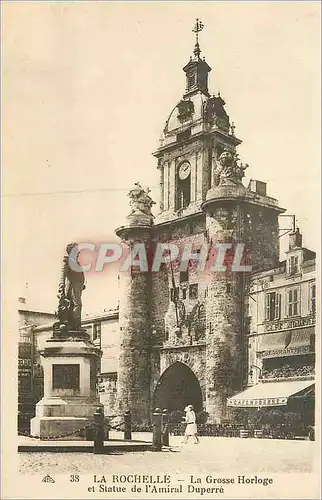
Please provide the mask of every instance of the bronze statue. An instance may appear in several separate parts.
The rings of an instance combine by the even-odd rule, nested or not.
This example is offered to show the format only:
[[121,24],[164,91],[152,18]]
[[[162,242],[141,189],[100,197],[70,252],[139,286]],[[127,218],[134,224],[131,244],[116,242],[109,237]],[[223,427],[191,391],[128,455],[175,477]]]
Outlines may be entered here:
[[[66,254],[63,259],[63,263],[58,292],[59,301],[57,315],[59,322],[59,328],[62,333],[67,333],[68,330],[80,330],[81,326],[81,315],[82,303],[81,298],[82,292],[85,288],[85,277],[83,272],[77,269],[80,265],[78,261],[79,253],[77,243],[70,243],[66,248]],[[73,262],[76,264],[73,267]]]

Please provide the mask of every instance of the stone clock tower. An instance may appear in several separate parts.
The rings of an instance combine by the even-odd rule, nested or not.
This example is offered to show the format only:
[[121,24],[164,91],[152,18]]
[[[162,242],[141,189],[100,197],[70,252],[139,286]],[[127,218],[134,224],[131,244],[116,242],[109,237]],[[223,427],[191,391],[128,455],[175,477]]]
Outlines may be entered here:
[[[125,400],[134,407],[130,409],[143,420],[148,420],[153,406],[168,408],[170,412],[192,403],[197,412],[203,409],[209,413],[209,421],[218,422],[231,417],[226,403],[228,398],[242,388],[244,359],[243,354],[245,315],[245,300],[249,272],[273,267],[279,260],[278,215],[283,211],[275,199],[266,195],[266,183],[251,180],[247,189],[242,182],[247,165],[240,163],[236,149],[241,141],[235,134],[235,128],[225,109],[225,102],[218,91],[214,96],[209,90],[209,75],[211,68],[201,55],[198,36],[203,26],[198,19],[195,26],[196,39],[193,55],[183,69],[186,79],[186,89],[166,121],[158,149],[154,153],[160,175],[160,211],[153,219],[150,212],[151,204],[143,190],[135,200],[136,204],[125,226],[117,230],[117,234],[131,246],[133,241],[140,241],[152,248],[158,243],[175,244],[181,249],[177,261],[162,265],[158,272],[150,272],[144,276],[134,275],[121,278],[126,284],[120,303],[121,345],[118,387],[120,408]],[[231,265],[238,248],[244,245],[243,270],[228,265],[220,270],[213,265],[219,243],[224,244],[231,253]],[[185,245],[190,245],[196,261],[208,247],[206,267],[200,270],[192,258],[181,259]]]
[[158,167],[160,171],[161,203],[162,220],[172,219],[174,214],[182,216],[198,212],[207,192],[214,180],[214,171],[215,161],[225,149],[234,153],[241,140],[234,135],[234,124],[230,120],[225,108],[225,103],[219,92],[215,95],[210,95],[208,88],[208,79],[211,69],[205,60],[200,58],[201,52],[198,41],[195,42],[194,55],[183,68],[186,76],[186,89],[181,100],[173,110],[165,124],[158,151],[154,153],[158,160]]

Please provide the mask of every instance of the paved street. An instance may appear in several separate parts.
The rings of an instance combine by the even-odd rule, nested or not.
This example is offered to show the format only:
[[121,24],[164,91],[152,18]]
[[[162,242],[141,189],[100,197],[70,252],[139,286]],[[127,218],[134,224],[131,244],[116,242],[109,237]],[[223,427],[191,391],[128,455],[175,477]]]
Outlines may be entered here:
[[[170,472],[177,475],[190,473],[199,474],[216,474],[228,470],[232,473],[245,474],[290,472],[295,473],[311,473],[317,443],[309,441],[273,440],[266,439],[260,440],[253,439],[201,437],[199,445],[189,443],[180,448],[181,437],[170,436],[170,448],[160,453],[154,452],[117,453],[109,455],[94,455],[90,453],[20,453],[20,473],[35,474],[43,473],[50,470],[52,474],[66,474],[67,469],[69,474],[78,473],[104,473],[114,471],[122,473],[142,473],[157,474]],[[149,439],[149,435],[133,434],[134,439]]]

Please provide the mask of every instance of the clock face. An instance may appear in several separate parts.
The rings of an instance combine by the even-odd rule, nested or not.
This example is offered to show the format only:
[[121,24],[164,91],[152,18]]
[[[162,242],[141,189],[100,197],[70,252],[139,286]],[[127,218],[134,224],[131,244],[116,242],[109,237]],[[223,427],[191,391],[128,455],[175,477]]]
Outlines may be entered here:
[[190,164],[187,162],[185,162],[180,165],[178,174],[180,179],[182,180],[186,179],[189,175],[191,170]]

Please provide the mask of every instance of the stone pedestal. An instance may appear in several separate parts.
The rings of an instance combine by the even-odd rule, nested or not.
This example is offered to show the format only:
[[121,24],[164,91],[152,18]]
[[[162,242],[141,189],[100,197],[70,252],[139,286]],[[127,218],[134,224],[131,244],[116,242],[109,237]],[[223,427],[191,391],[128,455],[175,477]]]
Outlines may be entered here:
[[[40,353],[44,370],[44,397],[36,404],[36,415],[31,421],[31,434],[41,438],[74,439],[84,439],[86,431],[75,432],[91,424],[96,408],[101,405],[96,394],[96,385],[98,365],[102,352],[92,343],[85,330],[71,331],[60,337],[55,331],[53,338],[47,340],[45,347]],[[76,433],[68,436],[72,432]]]

